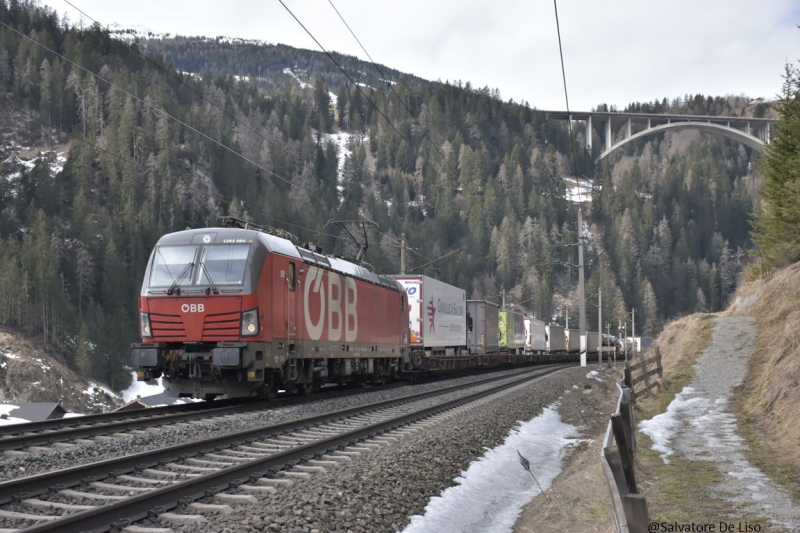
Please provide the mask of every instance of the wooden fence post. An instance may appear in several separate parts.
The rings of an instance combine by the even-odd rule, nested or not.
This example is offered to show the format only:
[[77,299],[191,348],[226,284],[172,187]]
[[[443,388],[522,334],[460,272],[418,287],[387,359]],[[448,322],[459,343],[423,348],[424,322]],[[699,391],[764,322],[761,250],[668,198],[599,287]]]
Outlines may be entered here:
[[619,453],[628,494],[637,494],[637,490],[634,473],[633,457],[627,434],[628,429],[625,428],[625,424],[620,414],[617,413],[611,416],[612,429]]

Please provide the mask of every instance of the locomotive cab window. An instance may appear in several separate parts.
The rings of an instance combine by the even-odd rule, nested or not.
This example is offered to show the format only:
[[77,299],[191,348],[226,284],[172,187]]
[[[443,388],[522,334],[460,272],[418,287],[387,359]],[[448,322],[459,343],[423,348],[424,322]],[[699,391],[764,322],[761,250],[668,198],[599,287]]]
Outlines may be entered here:
[[149,282],[149,286],[154,287],[168,287],[175,283],[185,282],[186,284],[190,284],[192,278],[196,254],[198,246],[157,246],[155,253]]
[[289,263],[287,278],[288,286],[290,291],[295,292],[295,263]]
[[197,285],[242,285],[250,248],[250,244],[214,244],[205,246],[201,255],[200,268],[198,268]]

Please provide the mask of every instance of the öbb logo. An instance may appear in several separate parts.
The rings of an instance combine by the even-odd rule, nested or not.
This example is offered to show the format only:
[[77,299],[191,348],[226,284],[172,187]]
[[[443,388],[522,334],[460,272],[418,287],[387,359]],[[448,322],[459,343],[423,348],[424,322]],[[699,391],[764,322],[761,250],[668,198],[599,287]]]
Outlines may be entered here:
[[[317,267],[311,267],[308,274],[307,281],[304,285],[304,311],[305,325],[311,340],[320,340],[327,324],[327,341],[341,341],[344,329],[344,341],[351,342],[356,340],[358,331],[357,300],[357,287],[354,279],[341,276],[336,273],[323,270]],[[323,277],[327,277],[327,292],[323,281]]]
[[197,312],[201,313],[204,312],[204,304],[183,304],[180,309],[185,313],[193,312]]

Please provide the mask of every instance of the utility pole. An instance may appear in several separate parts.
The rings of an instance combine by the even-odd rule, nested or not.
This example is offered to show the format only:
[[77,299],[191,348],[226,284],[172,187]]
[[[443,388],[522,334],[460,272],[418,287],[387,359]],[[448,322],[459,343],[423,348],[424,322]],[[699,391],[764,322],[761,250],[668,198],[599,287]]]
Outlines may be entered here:
[[585,299],[583,245],[583,230],[582,207],[579,201],[578,206],[578,242],[579,276],[579,314],[580,348],[580,357],[581,367],[585,367],[587,353],[586,334]]
[[631,331],[632,331],[631,335],[633,344],[632,345],[632,357],[634,357],[636,353],[635,328],[635,309],[632,309],[632,327]]
[[623,341],[624,351],[624,358],[626,364],[628,362],[627,353],[627,338],[628,340],[627,331],[627,322],[625,322],[623,326],[623,330],[625,333],[625,337]]
[[501,305],[501,309],[503,309],[503,311],[506,307],[505,296],[506,292],[505,289],[502,289],[501,292],[501,301],[502,299]]
[[403,232],[401,235],[401,254],[400,258],[401,264],[400,273],[405,275],[406,271],[406,261],[405,252],[406,250],[405,235]]
[[598,365],[602,367],[603,357],[603,350],[602,327],[602,290],[598,289],[598,333]]

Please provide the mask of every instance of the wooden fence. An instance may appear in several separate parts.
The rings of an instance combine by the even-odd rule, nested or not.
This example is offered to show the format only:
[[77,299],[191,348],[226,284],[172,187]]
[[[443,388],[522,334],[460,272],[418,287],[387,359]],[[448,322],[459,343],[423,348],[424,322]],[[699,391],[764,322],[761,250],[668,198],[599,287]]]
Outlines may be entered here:
[[645,497],[639,493],[636,485],[634,467],[634,456],[636,449],[635,431],[632,406],[633,400],[632,389],[617,384],[620,393],[616,411],[611,417],[601,451],[601,464],[611,497],[617,533],[646,533],[650,521]]
[[[638,362],[633,363],[630,361],[626,362],[624,378],[625,386],[631,390],[632,400],[635,404],[636,396],[646,395],[649,396],[652,389],[656,386],[660,386],[660,379],[663,375],[660,350],[656,344],[654,352],[654,355],[646,359],[643,353],[638,353]],[[650,379],[657,374],[659,379]],[[644,386],[640,385],[644,382]]]

